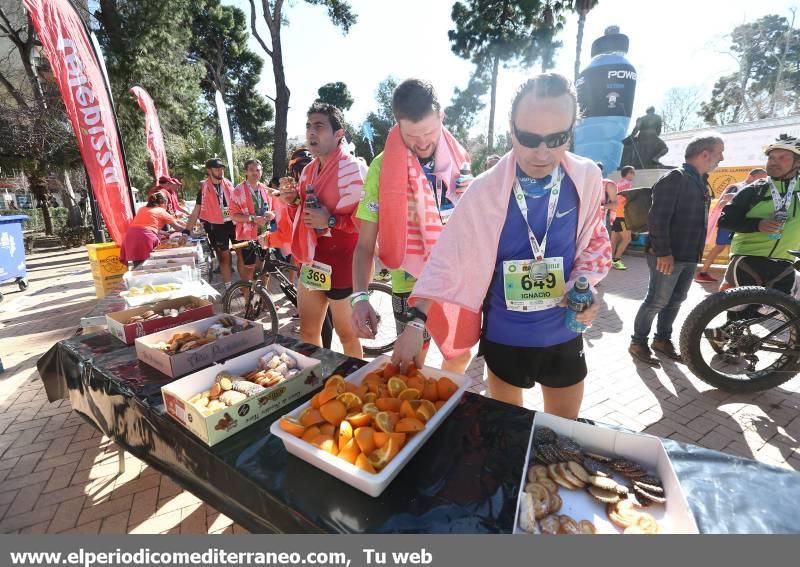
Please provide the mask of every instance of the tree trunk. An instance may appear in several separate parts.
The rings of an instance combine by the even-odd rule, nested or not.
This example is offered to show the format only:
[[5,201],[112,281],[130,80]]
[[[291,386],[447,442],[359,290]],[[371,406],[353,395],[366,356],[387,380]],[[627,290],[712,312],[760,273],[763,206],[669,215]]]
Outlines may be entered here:
[[276,86],[275,111],[275,123],[273,157],[273,175],[283,176],[287,166],[287,132],[290,91],[287,86],[282,58],[282,51],[279,28],[273,36],[273,52],[272,56],[274,77]]
[[495,55],[493,63],[491,89],[489,122],[487,138],[487,146],[488,154],[493,153],[494,145],[494,121],[496,106],[497,85],[497,81],[499,69],[499,63],[500,59],[499,55]]
[[580,60],[586,17],[586,13],[581,11],[579,15],[576,45],[576,54],[574,68],[574,81],[577,81],[580,71]]
[[72,186],[68,170],[64,168],[63,172],[64,182],[64,189],[62,192],[62,200],[69,211],[68,218],[68,226],[73,227],[82,226],[82,217]]

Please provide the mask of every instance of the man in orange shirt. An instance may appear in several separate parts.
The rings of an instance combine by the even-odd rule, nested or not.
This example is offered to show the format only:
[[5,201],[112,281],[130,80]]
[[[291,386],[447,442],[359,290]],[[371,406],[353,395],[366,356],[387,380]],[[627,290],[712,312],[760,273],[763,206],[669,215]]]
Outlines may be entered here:
[[616,217],[612,225],[611,243],[612,247],[612,268],[619,270],[627,270],[621,258],[631,241],[632,236],[625,223],[624,214],[624,209],[625,201],[624,192],[632,188],[633,181],[635,177],[635,168],[632,166],[624,166],[621,170],[621,180],[616,184],[617,194],[617,198]]

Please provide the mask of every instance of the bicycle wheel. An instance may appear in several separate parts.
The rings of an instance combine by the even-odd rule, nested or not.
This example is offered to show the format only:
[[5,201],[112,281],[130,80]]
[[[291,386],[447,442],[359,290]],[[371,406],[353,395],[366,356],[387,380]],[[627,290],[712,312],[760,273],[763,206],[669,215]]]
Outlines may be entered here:
[[392,305],[392,293],[391,286],[383,283],[370,282],[368,289],[370,304],[379,316],[378,328],[374,339],[360,339],[365,355],[375,356],[389,352],[393,349],[397,336]]
[[732,392],[757,392],[775,387],[793,378],[800,369],[800,304],[784,293],[759,287],[747,286],[713,294],[697,305],[687,318],[680,335],[680,351],[689,369],[702,380],[715,387]]
[[268,333],[272,335],[278,335],[279,322],[276,310],[266,291],[261,286],[252,291],[250,281],[240,281],[233,284],[225,293],[222,302],[224,312],[233,315],[252,321],[257,321],[263,324]]

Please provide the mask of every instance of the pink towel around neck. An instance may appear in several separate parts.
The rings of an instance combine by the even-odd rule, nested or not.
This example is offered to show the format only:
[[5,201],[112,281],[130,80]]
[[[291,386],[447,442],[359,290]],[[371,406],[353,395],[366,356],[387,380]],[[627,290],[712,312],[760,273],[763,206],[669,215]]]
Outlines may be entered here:
[[[434,248],[412,293],[412,301],[422,298],[433,300],[434,304],[428,314],[427,327],[446,359],[451,359],[469,349],[479,340],[481,328],[482,306],[490,285],[495,266],[500,235],[505,222],[509,200],[516,176],[516,160],[512,151],[506,154],[496,166],[476,178],[464,194]],[[576,255],[572,271],[568,276],[567,290],[579,276],[586,276],[593,287],[607,275],[611,264],[611,248],[600,205],[603,194],[600,171],[591,160],[567,152],[561,164],[576,186],[579,202]]]

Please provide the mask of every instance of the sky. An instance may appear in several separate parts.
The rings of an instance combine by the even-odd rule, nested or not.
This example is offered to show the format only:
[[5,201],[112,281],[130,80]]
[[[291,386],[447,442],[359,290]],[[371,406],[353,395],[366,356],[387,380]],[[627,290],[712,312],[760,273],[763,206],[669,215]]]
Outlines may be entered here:
[[[413,76],[428,79],[433,83],[444,106],[449,104],[454,87],[466,87],[473,65],[452,53],[447,34],[453,26],[450,16],[453,0],[350,0],[358,21],[346,36],[331,23],[324,7],[310,5],[300,0],[290,0],[285,11],[290,23],[281,30],[285,71],[291,92],[288,131],[290,137],[304,137],[305,111],[316,97],[318,88],[327,82],[341,81],[346,83],[356,102],[345,115],[349,122],[358,124],[376,107],[375,92],[379,83],[389,75],[401,80]],[[791,16],[790,9],[800,7],[800,0],[673,0],[669,2],[654,2],[646,0],[602,0],[587,16],[581,57],[582,67],[589,63],[591,43],[610,25],[618,25],[630,39],[629,58],[639,74],[633,116],[641,115],[648,105],[661,106],[666,91],[673,87],[698,88],[706,100],[717,78],[736,69],[736,62],[726,51],[730,43],[728,35],[733,28],[768,14]],[[539,65],[528,69],[502,69],[498,79],[496,131],[504,132],[514,91],[526,78],[539,72]],[[555,71],[573,78],[578,15],[570,14],[565,28],[557,38],[565,44],[557,53]],[[259,87],[265,95],[274,96],[275,92],[271,66],[266,62]],[[487,107],[478,120],[473,132],[485,131],[488,125],[488,95]],[[248,0],[224,0],[226,4],[237,5],[249,15],[250,9]],[[259,12],[259,32],[269,44],[269,33],[260,16],[260,2],[256,2]],[[267,58],[255,39],[251,37],[251,49]]]

